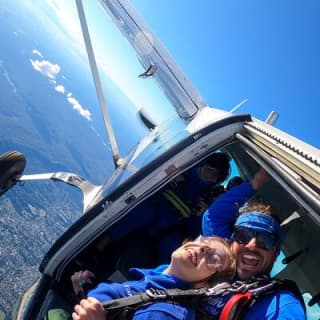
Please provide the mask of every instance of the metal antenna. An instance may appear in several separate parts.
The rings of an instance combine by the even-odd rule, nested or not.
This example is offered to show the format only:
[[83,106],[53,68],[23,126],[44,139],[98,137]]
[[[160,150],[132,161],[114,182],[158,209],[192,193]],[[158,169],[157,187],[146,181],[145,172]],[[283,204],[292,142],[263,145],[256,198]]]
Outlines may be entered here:
[[83,36],[90,65],[91,71],[93,77],[97,95],[101,110],[102,110],[104,120],[107,132],[110,142],[113,159],[116,168],[120,166],[123,162],[123,159],[121,159],[119,151],[112,126],[105,100],[101,83],[94,54],[87,25],[85,16],[83,8],[82,0],[76,0],[76,3],[79,17]]
[[232,113],[234,112],[239,108],[245,103],[246,103],[248,99],[246,98],[243,100],[234,107],[232,107],[234,108],[229,111]]
[[271,111],[266,120],[264,121],[267,123],[271,125],[275,125],[274,124],[278,118],[279,116],[279,114],[275,111]]

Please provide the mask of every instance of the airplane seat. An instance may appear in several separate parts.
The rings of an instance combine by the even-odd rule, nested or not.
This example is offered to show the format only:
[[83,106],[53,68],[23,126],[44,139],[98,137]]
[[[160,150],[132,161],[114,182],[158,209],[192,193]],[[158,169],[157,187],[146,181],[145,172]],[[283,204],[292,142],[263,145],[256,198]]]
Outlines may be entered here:
[[294,211],[291,215],[282,222],[281,225],[284,230],[285,234],[284,240],[282,246],[283,252],[285,253],[285,257],[282,262],[284,264],[288,264],[295,260],[300,259],[302,255],[307,253],[309,245],[308,241],[308,237],[303,236],[308,234],[307,226],[299,212]]
[[121,275],[121,279],[130,280],[136,280],[130,272],[130,268],[154,268],[157,264],[156,260],[155,247],[154,242],[150,238],[143,229],[137,229],[129,234],[128,236],[121,240],[122,244],[119,256],[115,265],[115,270]]
[[66,320],[71,318],[71,316],[73,309],[74,304],[70,302],[65,299],[55,290],[49,290],[46,297],[45,301],[42,305],[41,309],[38,315],[36,320]]
[[116,270],[108,277],[108,281],[116,282],[121,283],[127,281],[128,279],[120,270]]
[[297,237],[297,235],[302,234],[307,234],[306,226],[302,218],[298,212],[294,211],[290,216],[281,223],[282,228],[284,229],[285,235],[284,240],[282,245],[282,249],[285,256],[282,260],[282,264],[286,265],[286,269],[292,264],[296,264],[300,265],[301,261],[308,251],[309,244],[307,239],[303,237]]
[[283,264],[288,265],[288,264],[302,256],[308,252],[308,243],[296,235],[303,234],[306,232],[305,227],[306,227],[300,214],[295,210],[290,216],[281,223],[282,228],[284,229],[285,235],[283,247],[285,253],[285,257],[282,261]]

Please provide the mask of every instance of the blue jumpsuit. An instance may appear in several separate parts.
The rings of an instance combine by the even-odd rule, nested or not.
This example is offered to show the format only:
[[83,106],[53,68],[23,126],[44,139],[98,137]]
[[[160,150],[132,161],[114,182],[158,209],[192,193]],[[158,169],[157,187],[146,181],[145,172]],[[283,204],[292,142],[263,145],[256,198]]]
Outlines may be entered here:
[[[239,208],[251,197],[256,193],[249,183],[246,182],[231,189],[218,198],[208,209],[203,216],[202,227],[203,235],[207,236],[211,236],[215,235],[231,239],[233,223]],[[245,320],[254,320],[258,319],[273,320],[291,320],[307,319],[302,306],[297,297],[288,291],[281,290],[279,291],[264,297],[259,298],[256,303],[252,306],[243,318]]]

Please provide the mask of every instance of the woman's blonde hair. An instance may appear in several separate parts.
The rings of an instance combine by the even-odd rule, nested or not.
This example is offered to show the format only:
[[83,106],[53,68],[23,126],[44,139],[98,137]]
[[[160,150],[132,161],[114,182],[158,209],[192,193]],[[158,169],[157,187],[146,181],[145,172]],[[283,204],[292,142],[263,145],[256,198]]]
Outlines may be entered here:
[[207,237],[211,240],[217,241],[223,244],[225,248],[226,255],[227,261],[227,267],[220,271],[215,272],[214,274],[207,279],[208,285],[211,286],[221,282],[231,281],[234,277],[236,272],[236,260],[235,256],[231,250],[230,242],[227,240],[223,238],[215,236],[211,237]]

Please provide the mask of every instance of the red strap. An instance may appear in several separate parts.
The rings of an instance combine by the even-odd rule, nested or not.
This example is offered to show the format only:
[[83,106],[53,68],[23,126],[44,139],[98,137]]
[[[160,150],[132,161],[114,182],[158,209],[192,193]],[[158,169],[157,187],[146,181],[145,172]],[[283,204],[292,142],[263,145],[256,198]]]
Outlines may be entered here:
[[252,294],[249,292],[245,292],[247,293],[239,293],[235,294],[228,300],[223,309],[220,315],[219,320],[237,320],[241,312],[246,306],[252,298]]

